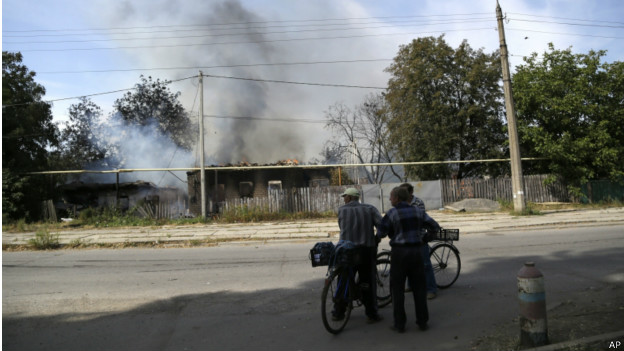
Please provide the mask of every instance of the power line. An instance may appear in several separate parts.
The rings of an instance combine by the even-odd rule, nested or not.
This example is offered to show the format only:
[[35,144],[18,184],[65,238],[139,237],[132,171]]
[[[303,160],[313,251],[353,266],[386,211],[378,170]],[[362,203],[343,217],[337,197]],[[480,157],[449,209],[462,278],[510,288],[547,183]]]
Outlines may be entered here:
[[[288,118],[268,117],[246,116],[238,116],[216,115],[203,115],[204,118],[226,119],[231,120],[241,120],[254,121],[275,122],[298,123],[325,124],[328,122],[325,120],[312,119],[296,118]],[[33,138],[48,135],[46,134],[25,134],[21,135],[15,135],[3,136],[3,139],[26,138]],[[175,155],[175,153],[173,153],[172,160]],[[169,164],[172,162],[170,160]]]
[[283,122],[306,123],[321,123],[325,124],[328,121],[322,120],[309,119],[287,118],[271,118],[247,116],[235,116],[213,115],[204,115],[203,117],[222,119],[248,120],[268,121],[277,122]]
[[296,38],[265,40],[250,41],[206,43],[179,44],[167,45],[124,46],[114,47],[84,48],[73,48],[51,49],[29,49],[19,50],[22,52],[56,52],[79,51],[111,50],[134,49],[172,48],[185,47],[223,45],[246,44],[256,44],[282,42],[302,41],[313,40],[324,40],[347,39],[386,36],[400,36],[413,35],[418,36],[426,34],[441,33],[461,31],[463,32],[468,31],[490,30],[493,28],[491,27],[479,28],[466,28],[451,30],[446,30],[419,32],[388,33],[382,34],[370,34],[343,36],[323,37]]
[[226,76],[210,75],[206,74],[205,77],[218,78],[229,79],[250,81],[263,82],[280,83],[285,84],[306,85],[315,86],[338,87],[354,88],[373,89],[385,90],[387,88],[383,87],[361,86],[352,85],[336,84],[317,83],[303,82],[286,81],[278,80],[273,80],[250,78],[236,77],[230,76]]
[[624,39],[624,37],[607,36],[595,35],[588,34],[570,33],[555,32],[547,31],[541,31],[528,29],[516,28],[507,28],[507,30],[513,31],[530,32],[548,34],[565,35],[570,36],[591,37],[597,38],[612,39]]
[[563,17],[547,16],[537,15],[518,13],[508,12],[508,14],[512,14],[517,15],[529,17],[546,18],[577,21],[582,22],[588,22],[607,23],[624,24],[624,22],[613,21],[597,20],[590,19],[590,20],[586,19],[582,19]]
[[[339,84],[320,83],[300,82],[277,80],[237,77],[229,76],[207,75],[203,75],[206,77],[239,80],[274,83],[316,86],[336,87],[345,88],[377,89],[384,90],[387,88],[381,87],[363,86]],[[88,97],[104,95],[137,89],[136,87],[123,89],[85,95],[70,97],[41,101],[4,105],[2,105],[3,108],[8,107],[28,105],[34,103],[50,103],[60,101],[84,98],[84,97]],[[170,81],[171,82],[176,82],[196,78],[195,76],[188,77]]]
[[593,27],[614,28],[624,28],[624,25],[607,25],[585,24],[581,23],[565,22],[560,22],[550,21],[538,20],[516,19],[511,19],[509,20],[516,21],[527,22],[540,23],[544,23],[559,24],[563,25],[580,26]]
[[53,29],[31,30],[3,30],[4,33],[15,33],[38,32],[51,32],[74,31],[104,31],[117,30],[140,29],[160,28],[185,27],[206,27],[219,26],[242,25],[276,23],[293,23],[316,22],[345,21],[379,19],[406,18],[422,18],[445,17],[465,16],[484,15],[490,15],[490,13],[469,13],[467,14],[453,14],[431,15],[399,16],[361,17],[349,18],[317,19],[293,20],[260,21],[248,22],[216,23],[207,25],[205,24],[193,24],[171,25],[148,26],[138,27],[101,28],[81,29]]
[[[84,95],[71,97],[62,98],[49,100],[36,101],[24,103],[10,104],[6,105],[2,105],[2,108],[9,107],[29,105],[33,103],[49,103],[61,101],[77,99],[95,96],[105,95],[110,94],[127,91],[138,89],[135,87],[132,88],[121,89],[117,90],[104,92]],[[193,76],[188,77],[171,81],[169,82],[177,82],[193,78],[196,78]]]
[[[285,165],[229,166],[218,166],[216,165],[203,167],[206,170],[215,170],[219,171],[228,170],[242,170],[265,169],[321,168],[348,168],[368,166],[419,165],[448,164],[473,163],[507,162],[511,159],[482,159],[478,160],[457,160],[435,161],[403,162],[370,163],[350,164],[323,164],[319,165],[313,164]],[[106,173],[121,173],[138,172],[161,171],[192,171],[201,170],[201,167],[192,167],[188,168],[146,168],[128,169],[92,170],[75,170],[49,171],[29,172],[28,175],[63,174]],[[545,158],[522,158],[521,161],[532,161],[549,160]]]
[[[466,20],[460,20],[437,22],[418,22],[416,23],[409,21],[413,24],[401,24],[360,27],[336,28],[326,28],[306,29],[282,31],[262,32],[254,32],[248,31],[240,33],[203,34],[179,36],[157,37],[114,38],[100,39],[68,40],[46,41],[26,41],[18,42],[4,41],[4,44],[48,44],[71,43],[105,42],[114,41],[156,40],[158,40],[219,37],[259,35],[284,34],[295,33],[318,32],[329,32],[387,28],[426,26],[448,24],[486,22],[494,21],[490,18],[485,17]],[[166,33],[183,31],[184,32],[197,32],[197,30],[190,30],[162,31],[139,32],[131,33],[111,33],[111,35],[132,34],[145,34]],[[354,24],[333,24],[332,26],[351,26]],[[76,36],[71,34],[65,34],[63,35],[44,35],[47,36]],[[242,29],[249,30],[249,28],[234,28],[234,30]],[[40,37],[39,36],[28,36],[26,37]],[[4,36],[7,37],[18,37],[16,36]],[[84,34],[90,36],[93,34]]]
[[392,61],[392,59],[360,59],[356,60],[346,60],[324,61],[298,62],[265,63],[242,64],[222,65],[207,66],[165,67],[144,68],[122,69],[96,70],[70,71],[37,71],[37,75],[44,74],[63,74],[86,73],[99,73],[120,72],[141,71],[164,70],[189,70],[191,69],[196,70],[203,69],[226,68],[251,67],[268,66],[285,66],[304,65],[327,64],[348,63],[369,62]]

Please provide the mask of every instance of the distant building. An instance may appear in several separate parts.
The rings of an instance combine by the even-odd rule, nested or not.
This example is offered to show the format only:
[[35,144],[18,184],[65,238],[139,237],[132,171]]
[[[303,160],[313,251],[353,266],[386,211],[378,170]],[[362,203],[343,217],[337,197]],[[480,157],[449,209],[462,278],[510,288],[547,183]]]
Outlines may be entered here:
[[[217,212],[217,204],[232,198],[257,197],[266,197],[271,189],[283,190],[293,188],[330,186],[330,167],[314,168],[303,168],[306,166],[265,169],[244,169],[245,166],[253,166],[248,163],[230,166],[243,166],[237,169],[229,169],[217,170],[205,170],[206,206],[208,212]],[[187,172],[189,203],[189,209],[191,213],[197,215],[201,215],[201,176],[199,171]],[[281,161],[276,164],[264,166],[283,165],[297,165],[285,161]]]
[[[65,217],[77,214],[84,209],[93,208],[116,207],[123,211],[138,207],[142,208],[138,211],[147,216],[160,217],[156,212],[161,206],[161,213],[166,212],[168,217],[177,217],[185,214],[188,197],[182,189],[168,187],[160,188],[149,182],[137,181],[122,183],[92,183],[74,182],[62,185],[58,188],[60,195],[54,205],[60,217]],[[162,206],[167,206],[167,210],[162,210]]]

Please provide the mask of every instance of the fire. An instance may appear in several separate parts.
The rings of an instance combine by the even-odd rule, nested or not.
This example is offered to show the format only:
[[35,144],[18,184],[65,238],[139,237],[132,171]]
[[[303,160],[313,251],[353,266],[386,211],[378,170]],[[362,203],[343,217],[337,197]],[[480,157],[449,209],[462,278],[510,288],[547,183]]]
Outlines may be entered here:
[[277,162],[277,165],[289,165],[293,166],[294,165],[299,165],[299,161],[296,159],[284,159],[286,160],[281,160]]

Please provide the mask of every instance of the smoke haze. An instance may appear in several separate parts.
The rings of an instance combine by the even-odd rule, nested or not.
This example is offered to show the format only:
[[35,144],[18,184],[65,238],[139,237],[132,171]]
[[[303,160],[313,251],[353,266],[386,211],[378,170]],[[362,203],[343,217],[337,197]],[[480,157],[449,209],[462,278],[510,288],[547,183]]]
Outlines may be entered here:
[[[305,142],[298,129],[278,123],[246,118],[269,118],[282,117],[280,111],[271,107],[275,102],[275,92],[266,82],[212,78],[209,71],[204,71],[204,89],[205,95],[204,114],[208,116],[231,116],[244,118],[225,119],[205,118],[205,145],[206,163],[236,163],[242,161],[261,163],[271,163],[288,158],[305,158]],[[186,3],[173,5],[169,1],[153,3],[148,12],[138,12],[134,2],[124,2],[117,11],[126,15],[115,19],[123,26],[142,18],[146,21],[152,20],[160,14],[167,13],[176,18],[167,22],[205,24],[209,30],[202,28],[198,33],[210,35],[200,40],[205,46],[199,45],[186,48],[183,52],[167,49],[156,49],[160,53],[141,58],[150,66],[176,65],[181,66],[214,66],[248,62],[278,62],[288,56],[284,50],[269,43],[267,38],[257,30],[258,22],[267,21],[246,9],[237,1],[227,1],[209,4],[194,2],[193,6],[185,7]],[[260,79],[270,77],[287,78],[273,67],[268,70],[256,67],[238,67],[218,70],[215,75],[243,77],[250,79]],[[225,40],[221,36],[233,33],[237,35],[223,37],[238,42],[255,42],[250,45],[211,45]],[[182,92],[182,101],[196,95],[196,86]],[[198,116],[198,103],[194,102],[192,117]],[[217,26],[224,23],[239,23],[241,25]],[[135,160],[141,157],[128,157]]]

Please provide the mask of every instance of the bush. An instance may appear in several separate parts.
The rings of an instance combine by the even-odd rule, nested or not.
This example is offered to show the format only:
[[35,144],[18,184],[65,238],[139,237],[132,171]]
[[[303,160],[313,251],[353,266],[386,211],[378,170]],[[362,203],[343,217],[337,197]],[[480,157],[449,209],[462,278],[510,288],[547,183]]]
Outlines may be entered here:
[[521,216],[542,215],[544,214],[537,208],[536,204],[531,202],[527,202],[524,210],[520,212],[518,212],[512,209],[511,213],[512,215]]
[[79,212],[79,219],[83,222],[88,222],[96,215],[96,211],[92,208],[88,208]]
[[87,244],[82,239],[78,238],[70,241],[70,242],[68,245],[69,248],[78,248],[85,247]]
[[59,239],[59,235],[50,234],[47,229],[36,231],[35,238],[29,240],[29,245],[38,250],[56,249],[60,247]]

